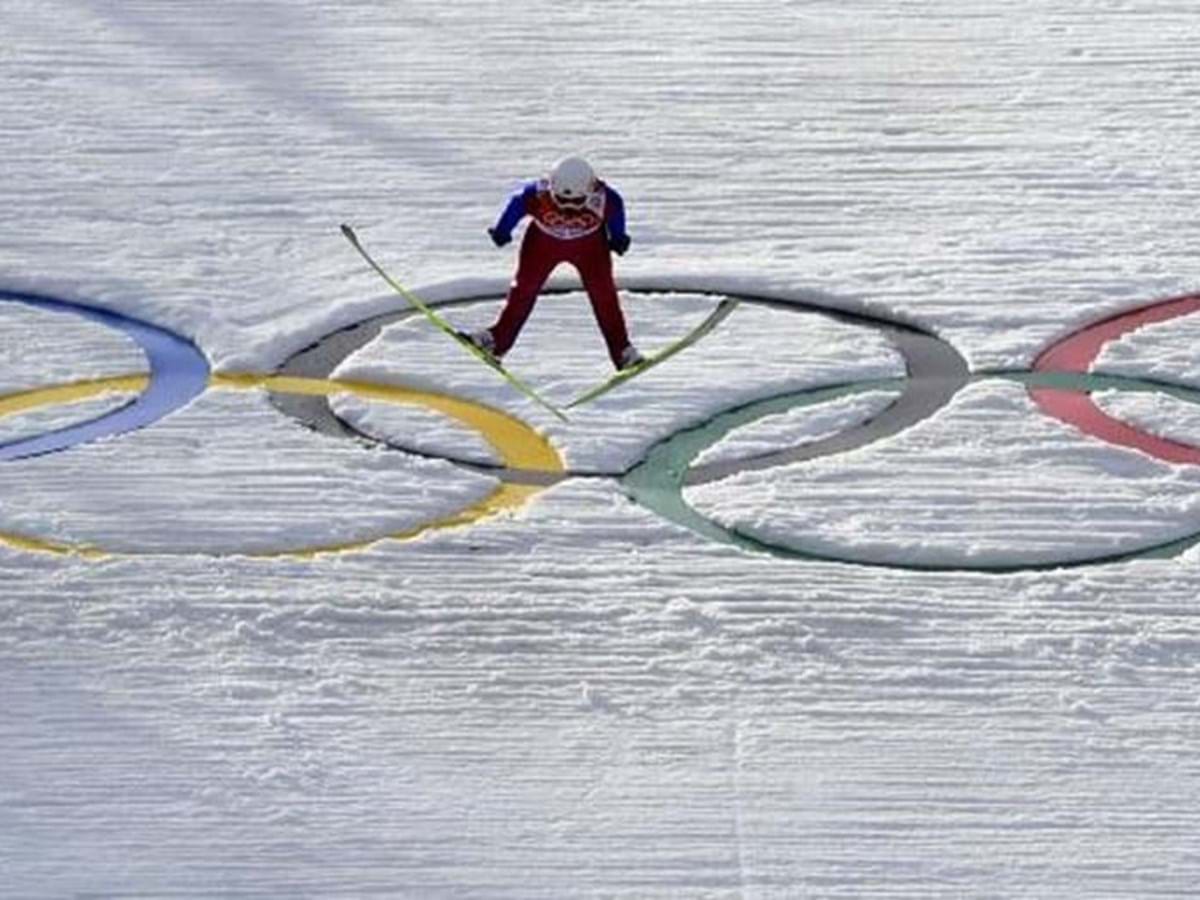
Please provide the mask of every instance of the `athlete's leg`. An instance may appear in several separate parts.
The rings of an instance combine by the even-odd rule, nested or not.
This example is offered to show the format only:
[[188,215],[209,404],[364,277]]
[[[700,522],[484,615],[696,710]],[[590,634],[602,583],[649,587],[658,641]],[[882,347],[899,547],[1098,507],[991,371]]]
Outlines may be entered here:
[[557,246],[560,242],[546,235],[536,226],[531,225],[527,229],[519,252],[517,269],[507,295],[505,305],[497,321],[490,329],[494,342],[494,354],[501,357],[512,347],[533,308],[539,293],[546,280],[562,258]]
[[630,343],[626,323],[615,284],[611,256],[602,232],[579,240],[571,259],[577,268],[589,297],[594,314],[605,340],[609,355],[614,365],[619,368],[622,355]]

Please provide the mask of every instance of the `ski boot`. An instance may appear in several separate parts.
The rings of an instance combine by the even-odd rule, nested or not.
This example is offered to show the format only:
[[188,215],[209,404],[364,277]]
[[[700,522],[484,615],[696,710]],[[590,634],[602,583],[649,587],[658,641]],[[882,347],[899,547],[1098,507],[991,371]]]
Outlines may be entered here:
[[631,343],[624,348],[617,365],[617,371],[625,371],[636,367],[642,364],[646,361],[644,356]]
[[500,358],[495,352],[495,341],[490,329],[485,328],[470,332],[461,330],[456,332],[459,338],[471,344],[499,362]]

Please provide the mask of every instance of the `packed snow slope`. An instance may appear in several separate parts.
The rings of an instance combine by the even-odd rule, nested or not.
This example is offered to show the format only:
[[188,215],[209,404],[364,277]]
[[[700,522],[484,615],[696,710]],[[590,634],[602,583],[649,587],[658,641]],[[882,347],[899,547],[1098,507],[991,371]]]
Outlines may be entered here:
[[[0,897],[392,897],[1185,896],[1200,882],[1200,553],[1055,570],[1061,556],[1116,553],[1200,532],[1198,472],[1095,440],[1041,414],[1019,384],[982,375],[1024,368],[1053,340],[1126,307],[1200,290],[1195,150],[1200,144],[1200,18],[1187,2],[718,0],[603,3],[327,0],[182,4],[165,0],[3,0],[0,60],[0,291],[30,291],[110,308],[173,330],[200,346],[217,373],[211,390],[150,428],[0,468]],[[517,510],[452,527],[503,475],[435,458],[492,459],[481,436],[417,405],[335,395],[344,419],[419,455],[305,430],[234,376],[267,374],[322,335],[403,306],[340,237],[346,221],[401,280],[434,300],[502,292],[514,258],[484,235],[510,190],[565,152],[583,152],[627,198],[633,244],[617,275],[662,287],[625,298],[636,341],[651,351],[697,322],[722,291],[763,292],[916,324],[951,344],[979,376],[931,419],[855,452],[689,486],[682,497],[716,526],[883,563],[885,567],[785,559],[713,540],[632,501],[618,475],[675,432],[771,394],[903,375],[903,362],[878,332],[818,315],[744,306],[700,345],[559,424],[434,332],[406,319],[344,361],[336,376],[446,391],[539,428],[564,463],[598,473],[537,487]],[[138,348],[95,322],[0,301],[0,388],[6,396],[62,383],[146,373]],[[509,361],[561,403],[607,374],[602,344],[578,292],[543,299]],[[882,383],[852,398],[774,415],[727,436],[704,459],[735,460],[851,426],[884,408],[901,385]],[[1182,319],[1141,330],[1104,350],[1098,369],[1196,387],[1195,322]],[[1200,442],[1196,405],[1152,393],[1107,393],[1104,408],[1178,440]],[[0,442],[100,414],[130,398],[121,392],[0,418]],[[446,313],[473,326],[495,314],[495,299]],[[996,576],[972,567],[1025,562],[1051,566]],[[309,556],[288,552],[333,544],[349,551]]]

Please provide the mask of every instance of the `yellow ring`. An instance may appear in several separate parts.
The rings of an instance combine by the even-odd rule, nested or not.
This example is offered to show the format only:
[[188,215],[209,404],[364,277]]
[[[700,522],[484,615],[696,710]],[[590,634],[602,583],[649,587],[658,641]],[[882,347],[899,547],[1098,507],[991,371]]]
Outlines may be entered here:
[[44,407],[84,401],[105,393],[123,391],[142,393],[149,385],[149,375],[141,374],[89,380],[22,391],[0,397],[0,419]]
[[[560,474],[566,470],[562,458],[546,438],[524,422],[504,412],[481,403],[412,388],[370,382],[307,378],[250,373],[229,373],[210,376],[209,388],[235,390],[264,389],[279,393],[325,396],[348,392],[367,399],[418,406],[440,412],[479,432],[497,453],[506,467]],[[383,540],[408,541],[433,531],[470,525],[503,512],[515,510],[546,487],[502,482],[490,495],[448,516],[401,531],[363,540],[287,550],[250,553],[245,555],[259,558],[304,557],[362,549]],[[0,418],[45,407],[86,400],[111,391],[143,391],[148,383],[147,375],[127,375],[24,391],[0,397]],[[117,555],[94,546],[69,544],[8,532],[0,532],[0,543],[21,551],[36,551],[94,559]]]

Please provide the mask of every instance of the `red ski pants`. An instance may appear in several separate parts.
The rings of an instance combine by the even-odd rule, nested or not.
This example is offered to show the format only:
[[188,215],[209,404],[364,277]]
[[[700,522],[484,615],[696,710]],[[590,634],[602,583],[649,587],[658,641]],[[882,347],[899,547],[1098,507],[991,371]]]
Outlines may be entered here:
[[602,229],[584,237],[565,240],[549,236],[534,224],[527,228],[519,253],[517,269],[506,297],[506,303],[497,322],[490,328],[495,342],[494,352],[501,356],[512,347],[534,306],[540,291],[552,271],[561,263],[570,263],[578,270],[614,365],[619,365],[621,355],[630,342],[614,279],[611,255]]

